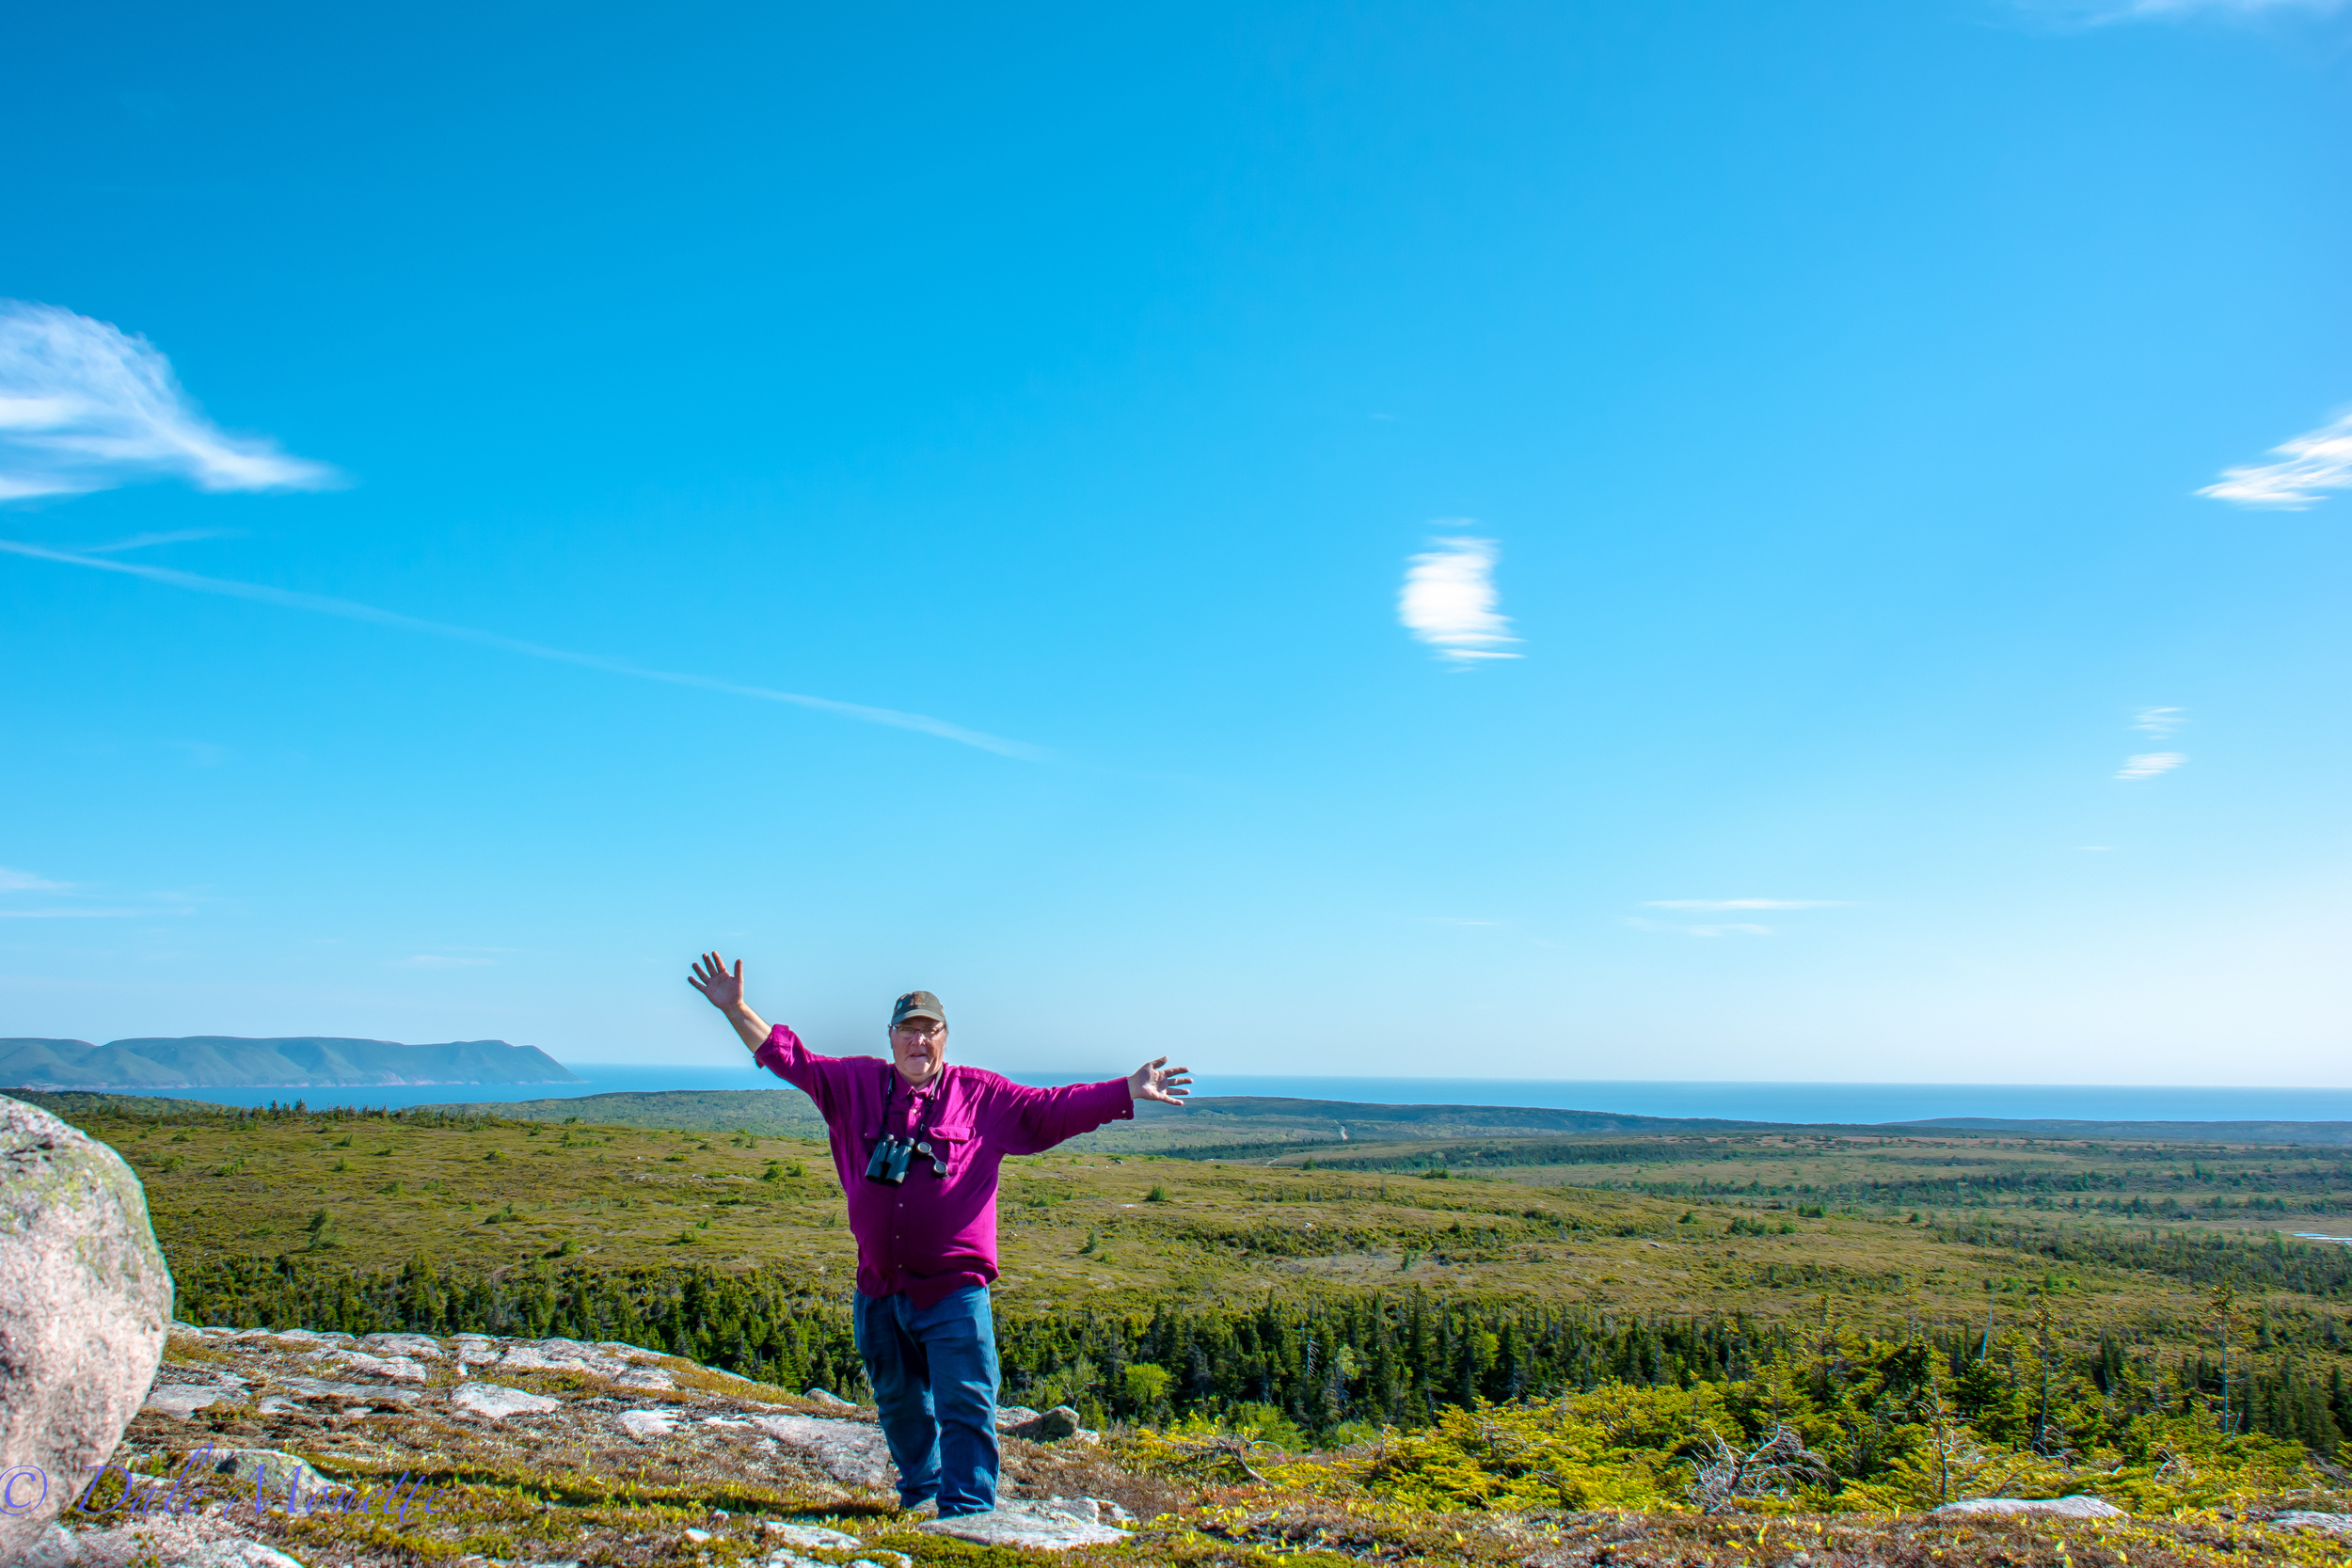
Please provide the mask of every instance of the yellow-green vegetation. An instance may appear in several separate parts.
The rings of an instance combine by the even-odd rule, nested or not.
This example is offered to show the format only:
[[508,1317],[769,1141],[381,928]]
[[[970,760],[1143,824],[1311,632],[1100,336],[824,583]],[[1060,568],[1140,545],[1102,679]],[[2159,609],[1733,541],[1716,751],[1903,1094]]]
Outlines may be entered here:
[[854,1249],[839,1221],[840,1196],[822,1146],[761,1138],[715,1143],[702,1134],[434,1118],[369,1119],[356,1132],[348,1120],[210,1117],[164,1130],[117,1118],[90,1118],[86,1127],[121,1150],[146,1183],[152,1218],[176,1264],[289,1253],[330,1253],[358,1268],[378,1267],[428,1254],[453,1274],[491,1270],[561,1253],[624,1268],[660,1265],[684,1245],[712,1263],[788,1263],[819,1275],[854,1266]]
[[[1085,1151],[1007,1161],[1001,1209],[1003,1312],[1169,1297],[1227,1303],[1413,1287],[1442,1294],[1553,1300],[1638,1312],[1699,1310],[1776,1320],[1824,1293],[1897,1319],[2005,1319],[2029,1291],[2061,1295],[2074,1328],[2186,1334],[2184,1302],[2224,1275],[2280,1288],[2280,1309],[2297,1312],[2352,1291],[2352,1250],[2293,1241],[2352,1202],[2340,1150],[2054,1144],[2046,1141],[1761,1134],[1722,1139],[1656,1138],[1653,1160],[1597,1164],[1495,1164],[1543,1148],[1486,1140],[1436,1164],[1439,1146],[1351,1149],[1353,1164],[1411,1163],[1406,1169],[1340,1169],[1299,1154],[1275,1165]],[[174,1126],[103,1112],[80,1120],[131,1158],[175,1263],[309,1251],[369,1269],[430,1255],[445,1273],[469,1273],[560,1255],[604,1267],[777,1266],[812,1279],[846,1280],[855,1262],[828,1152],[816,1141],[473,1118],[192,1116]]]
[[[1168,1507],[1143,1518],[1125,1542],[1052,1555],[977,1545],[914,1528],[914,1520],[885,1513],[797,1508],[789,1495],[761,1487],[681,1488],[667,1496],[624,1484],[604,1486],[548,1462],[489,1474],[437,1476],[436,1516],[400,1521],[330,1513],[250,1521],[251,1532],[311,1562],[372,1568],[489,1560],[575,1560],[603,1568],[646,1568],[668,1563],[755,1564],[767,1559],[761,1522],[779,1515],[856,1533],[857,1548],[799,1547],[796,1556],[837,1568],[895,1553],[930,1568],[1032,1568],[1048,1560],[1078,1568],[1354,1568],[1364,1563],[1597,1568],[1634,1563],[1671,1568],[1749,1568],[1759,1563],[1866,1562],[1910,1568],[2152,1568],[2341,1567],[2345,1548],[2327,1533],[2271,1528],[2239,1510],[2202,1508],[2122,1519],[1961,1518],[1913,1513],[1813,1513],[1802,1507],[1645,1513],[1614,1510],[1519,1513],[1489,1508],[1434,1508],[1385,1498],[1359,1480],[1380,1463],[1374,1453],[1300,1460],[1257,1455],[1265,1483],[1226,1484],[1202,1478],[1197,1438],[1121,1441],[1087,1477],[1098,1492],[1135,1491],[1142,1478],[1100,1485],[1113,1464],[1161,1468],[1183,1479]],[[140,1466],[143,1481],[167,1477],[179,1456],[166,1453]],[[358,1487],[390,1480],[354,1470],[336,1477]],[[223,1488],[197,1488],[232,1508],[244,1500]],[[93,1502],[111,1504],[122,1483],[110,1478]],[[2293,1502],[2342,1502],[2342,1495],[2312,1494]]]
[[[1748,1512],[1920,1512],[1966,1497],[2094,1494],[2135,1513],[2240,1505],[2328,1483],[2298,1442],[2224,1431],[2217,1410],[2201,1400],[2180,1401],[2135,1377],[2106,1392],[2057,1366],[2045,1399],[2032,1346],[2020,1345],[2024,1378],[1948,1379],[1930,1348],[1828,1331],[1808,1356],[1777,1355],[1751,1378],[1681,1387],[1620,1384],[1518,1407],[1447,1408],[1431,1428],[1366,1444],[1337,1473],[1372,1494],[1427,1508],[1491,1507],[1515,1511],[1737,1507]],[[1749,1465],[1744,1485],[1734,1471],[1779,1433],[1783,1450]]]

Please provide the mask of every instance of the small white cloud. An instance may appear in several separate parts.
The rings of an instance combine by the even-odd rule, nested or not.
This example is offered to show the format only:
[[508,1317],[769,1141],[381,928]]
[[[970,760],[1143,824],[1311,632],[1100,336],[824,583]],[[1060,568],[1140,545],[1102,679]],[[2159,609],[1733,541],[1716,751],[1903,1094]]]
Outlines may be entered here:
[[1705,938],[1716,938],[1727,936],[1766,937],[1773,934],[1773,928],[1760,925],[1749,924],[1692,925],[1682,928],[1690,935]]
[[2175,706],[2140,708],[2134,721],[2133,727],[2155,738],[2166,738],[2186,721],[2185,709]]
[[2226,468],[2218,481],[2196,493],[2238,506],[2274,510],[2304,510],[2325,499],[2322,492],[2352,488],[2352,414],[2345,414],[2321,429],[2301,435],[2271,450],[2283,460],[2273,464]]
[[285,453],[267,438],[232,436],[209,421],[178,384],[167,359],[144,339],[58,307],[0,299],[0,500],[104,490],[150,479],[178,477],[210,492],[325,488],[341,482],[334,469]]
[[1691,911],[1798,910],[1846,906],[1847,900],[1806,900],[1762,898],[1732,898],[1726,899],[1646,900],[1644,907]]
[[69,884],[50,880],[29,872],[0,866],[0,893],[16,892],[59,892],[67,890]]
[[1432,551],[1411,557],[1399,594],[1398,614],[1401,624],[1418,640],[1438,650],[1438,657],[1466,668],[1476,660],[1522,657],[1503,649],[1519,640],[1510,634],[1510,621],[1496,610],[1498,595],[1491,578],[1498,556],[1495,541],[1467,535],[1434,538]]
[[2115,775],[2118,780],[2134,781],[2154,778],[2180,768],[2188,758],[2182,752],[2152,752],[2130,756]]
[[440,955],[418,955],[393,962],[392,967],[425,969],[447,969],[489,966],[493,961],[486,958]]

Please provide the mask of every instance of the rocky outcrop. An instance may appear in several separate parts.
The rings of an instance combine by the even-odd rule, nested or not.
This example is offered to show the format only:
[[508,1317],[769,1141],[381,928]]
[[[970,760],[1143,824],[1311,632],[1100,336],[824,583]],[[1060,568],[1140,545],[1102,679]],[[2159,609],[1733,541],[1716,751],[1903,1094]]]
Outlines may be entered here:
[[460,1414],[502,1421],[511,1416],[546,1414],[562,1408],[561,1401],[501,1385],[469,1382],[458,1385],[449,1397],[450,1405]]
[[989,1513],[930,1521],[916,1527],[922,1530],[986,1545],[1012,1546],[1057,1551],[1124,1541],[1124,1532],[1100,1522],[1101,1505],[1093,1499],[1051,1498],[1032,1501],[1007,1501]]
[[2317,1529],[2335,1534],[2352,1534],[2352,1514],[2303,1510],[2293,1510],[2279,1513],[2269,1522],[2279,1528]]
[[[385,1568],[414,1558],[378,1531],[453,1553],[506,1503],[450,1474],[530,1472],[539,1466],[760,1501],[765,1519],[728,1502],[691,1521],[665,1509],[571,1518],[539,1560],[691,1560],[723,1543],[747,1568],[914,1568],[907,1553],[921,1513],[896,1513],[897,1478],[872,1409],[787,1395],[671,1355],[614,1342],[463,1335],[369,1335],[174,1325],[154,1391],[114,1456],[117,1481],[60,1520],[74,1568],[107,1568],[126,1530],[156,1530],[160,1568],[213,1568],[215,1555],[269,1549],[323,1568]],[[1056,1549],[1123,1539],[1111,1526],[1164,1512],[1174,1495],[1162,1481],[1120,1472],[1083,1440],[1034,1444],[1009,1433],[1000,1509],[946,1525],[963,1538]],[[1015,1406],[1003,1413],[1017,1426],[1039,1417]],[[249,1568],[246,1558],[222,1558],[221,1568]]]
[[859,1538],[843,1531],[826,1527],[801,1525],[784,1521],[768,1521],[762,1525],[763,1538],[787,1547],[803,1550],[857,1550],[862,1544]]
[[140,1183],[116,1152],[38,1108],[0,1096],[0,1473],[31,1466],[45,1479],[44,1497],[27,1506],[28,1482],[0,1513],[0,1563],[25,1560],[90,1471],[108,1457],[147,1396],[164,1349],[173,1295],[172,1282],[151,1228]]
[[238,1535],[215,1519],[171,1519],[75,1533],[51,1527],[11,1568],[306,1568],[298,1560],[259,1542]]
[[2080,1518],[2127,1517],[2125,1511],[2092,1496],[2076,1495],[2051,1499],[2029,1499],[1989,1497],[1964,1499],[1942,1506],[1932,1512],[1941,1515],[2032,1515]]
[[830,1476],[847,1485],[874,1491],[896,1490],[897,1475],[879,1425],[845,1419],[782,1414],[752,1416],[748,1423],[789,1450],[799,1452]]

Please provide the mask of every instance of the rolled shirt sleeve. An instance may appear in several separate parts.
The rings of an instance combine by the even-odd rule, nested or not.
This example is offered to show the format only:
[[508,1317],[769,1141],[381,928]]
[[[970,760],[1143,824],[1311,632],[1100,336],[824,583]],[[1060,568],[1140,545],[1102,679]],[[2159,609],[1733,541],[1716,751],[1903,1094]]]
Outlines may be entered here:
[[830,1126],[834,1121],[837,1110],[846,1110],[850,1085],[845,1080],[862,1065],[870,1072],[871,1058],[827,1057],[809,1051],[791,1029],[779,1023],[772,1028],[765,1044],[755,1053],[754,1062],[808,1094]]
[[1133,1119],[1133,1099],[1125,1078],[1093,1084],[1038,1089],[1000,1080],[1003,1098],[990,1132],[1005,1155],[1035,1154],[1117,1119]]

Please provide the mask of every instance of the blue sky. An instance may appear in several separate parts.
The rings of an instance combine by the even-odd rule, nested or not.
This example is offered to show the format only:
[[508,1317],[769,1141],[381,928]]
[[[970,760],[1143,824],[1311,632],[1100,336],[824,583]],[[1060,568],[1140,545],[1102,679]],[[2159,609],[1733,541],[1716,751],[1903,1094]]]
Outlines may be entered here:
[[2352,1085],[2352,833],[2345,817],[2352,452],[2352,9],[2314,3],[2053,5],[1909,4],[495,8],[58,7],[17,18],[0,97],[0,1035],[321,1034],[522,1041],[571,1060],[726,1062],[737,1048],[682,979],[704,946],[745,958],[756,1004],[831,1050],[874,1049],[893,993],[940,990],[967,1061],[1106,1074],[1167,1049],[1209,1071],[1566,1077]]

